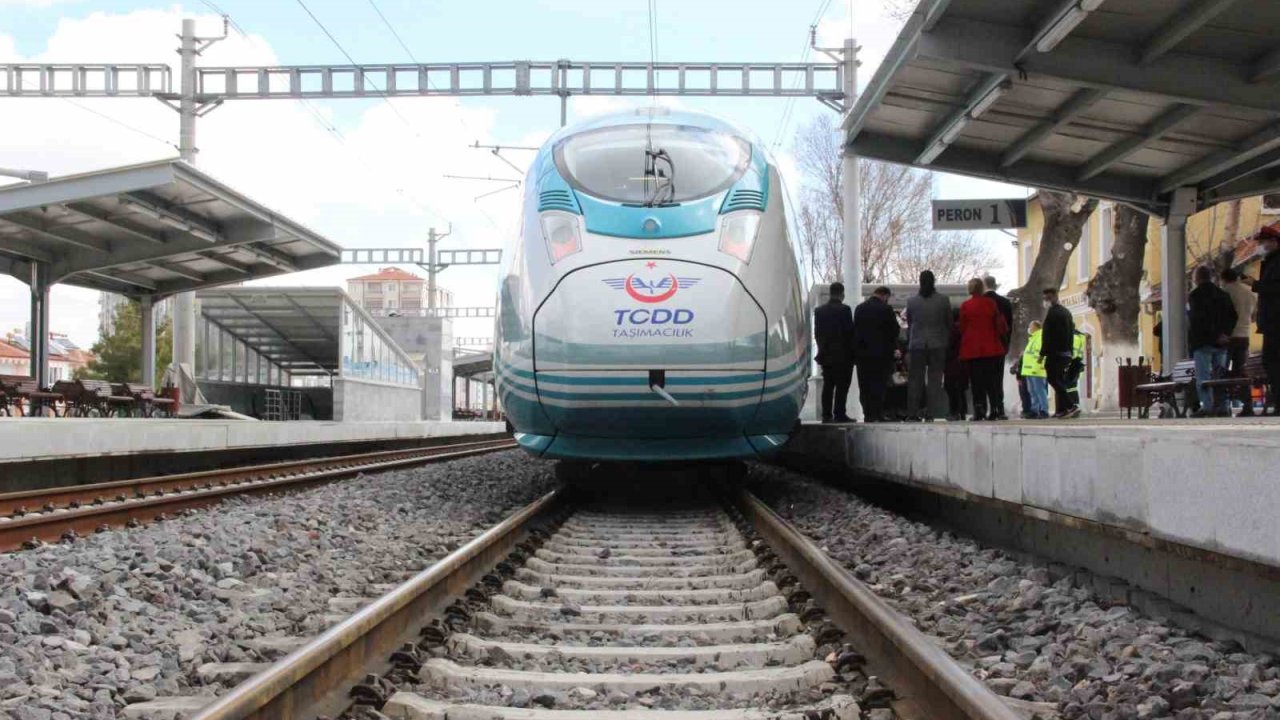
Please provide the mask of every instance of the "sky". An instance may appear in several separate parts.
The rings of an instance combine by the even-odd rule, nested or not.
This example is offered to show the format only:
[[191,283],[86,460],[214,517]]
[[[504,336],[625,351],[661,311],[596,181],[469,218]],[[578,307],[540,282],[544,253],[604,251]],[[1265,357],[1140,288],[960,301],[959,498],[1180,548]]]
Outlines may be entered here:
[[[559,127],[559,101],[548,97],[414,98],[383,100],[248,100],[228,102],[197,122],[200,169],[345,247],[424,247],[428,228],[453,229],[441,249],[501,247],[514,226],[520,191],[510,190],[479,198],[501,184],[445,178],[445,174],[504,178],[524,175],[472,143],[537,146]],[[166,63],[177,69],[176,47],[183,17],[195,17],[200,36],[221,35],[223,12],[235,25],[226,39],[209,47],[198,61],[205,66],[347,64],[343,50],[358,63],[542,60],[647,61],[650,57],[648,0],[270,0],[194,0],[180,4],[138,0],[0,0],[0,63]],[[886,15],[880,0],[656,0],[657,61],[796,62],[807,56],[808,28],[817,17],[819,44],[837,46],[852,32],[861,47],[860,85],[869,80],[897,34],[899,23]],[[58,175],[175,157],[179,117],[161,102],[144,98],[62,99],[0,97],[0,167],[40,170]],[[813,99],[677,98],[663,103],[729,117],[768,143],[793,194],[801,181],[790,148],[796,132],[826,108]],[[50,327],[88,348],[97,338],[98,292],[58,285],[52,294]],[[493,305],[496,267],[454,267],[439,275],[458,305]],[[1023,197],[1027,189],[940,174],[936,195],[947,198]],[[27,285],[0,275],[0,333],[23,327],[30,317]],[[265,285],[339,285],[376,267],[340,266],[271,279]],[[644,99],[591,96],[570,99],[569,122],[646,103]],[[1015,263],[1008,236],[990,231],[982,236],[1005,265],[994,269],[1005,284],[1012,284]],[[456,320],[456,336],[490,336],[491,320]],[[513,149],[503,156],[523,169],[533,153]],[[308,8],[342,47],[342,51],[306,13]]]

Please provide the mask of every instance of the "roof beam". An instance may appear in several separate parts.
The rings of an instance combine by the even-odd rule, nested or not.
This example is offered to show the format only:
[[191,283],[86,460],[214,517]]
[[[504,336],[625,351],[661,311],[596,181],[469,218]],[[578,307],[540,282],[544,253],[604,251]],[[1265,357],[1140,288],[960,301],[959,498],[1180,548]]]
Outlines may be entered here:
[[292,297],[286,294],[285,299],[295,310],[304,317],[323,335],[325,339],[331,341],[336,340],[336,336],[309,311]]
[[1206,201],[1214,203],[1256,196],[1280,191],[1280,173],[1273,169],[1263,171],[1222,186],[1206,193]]
[[222,239],[222,234],[219,228],[207,220],[180,207],[171,206],[159,199],[140,193],[124,193],[119,199],[122,205],[133,208],[135,211],[153,218],[165,224],[211,243],[219,243]]
[[206,278],[205,275],[190,270],[182,266],[182,264],[177,262],[154,262],[149,264],[159,269],[197,283],[204,283]]
[[[307,364],[318,366],[317,362],[311,359],[312,355],[304,351],[292,342],[277,328],[270,322],[263,318],[235,295],[226,296],[247,313],[256,319],[264,326],[277,333],[277,339],[300,358],[305,358]],[[210,322],[221,327],[234,336],[237,334],[231,329],[210,318]]]
[[[1000,167],[998,155],[965,147],[954,147],[931,165],[933,170],[973,176],[1008,183],[1109,198],[1149,208],[1155,205],[1156,191],[1154,179],[1134,176],[1106,175],[1083,184],[1075,180],[1077,167],[1030,159],[1008,168]],[[920,142],[907,138],[864,132],[853,141],[849,149],[861,157],[912,166],[921,149]]]
[[1142,65],[1148,65],[1162,57],[1184,40],[1234,4],[1238,0],[1200,0],[1187,7],[1179,8],[1167,23],[1156,32],[1147,42],[1141,51],[1138,62]]
[[1260,83],[1273,79],[1280,74],[1280,49],[1276,49],[1261,58],[1253,64],[1250,73],[1250,81],[1253,83]]
[[253,271],[251,267],[240,263],[231,259],[224,253],[206,252],[196,253],[202,258],[219,264],[243,275],[252,275]]
[[1249,176],[1253,174],[1271,169],[1280,164],[1280,149],[1275,149],[1259,155],[1244,163],[1233,167],[1228,170],[1213,176],[1200,183],[1199,187],[1203,190],[1208,190],[1220,187]]
[[117,270],[116,272],[110,273],[91,271],[86,274],[116,282],[125,285],[135,286],[133,288],[153,292],[156,290],[156,284],[154,280],[132,273]]
[[1043,122],[1031,129],[1011,145],[1001,159],[1001,167],[1007,167],[1016,163],[1037,146],[1049,137],[1071,123],[1107,95],[1106,90],[1092,89],[1085,89],[1077,92],[1053,113],[1050,119]]
[[239,249],[253,254],[265,263],[273,266],[286,272],[296,272],[298,268],[293,259],[265,245],[255,243],[242,246]]
[[921,35],[918,45],[919,57],[983,71],[1011,74],[1019,71],[1103,89],[1132,91],[1162,96],[1170,101],[1198,105],[1222,105],[1280,114],[1280,93],[1262,93],[1245,79],[1247,69],[1235,63],[1187,54],[1171,54],[1147,66],[1138,66],[1131,47],[1124,44],[1076,37],[1068,38],[1051,53],[1031,54],[1016,68],[1012,61],[1025,46],[1027,32],[1022,28],[957,18],[944,18],[932,32]]
[[938,124],[931,133],[928,141],[915,160],[914,164],[927,167],[943,152],[954,143],[965,126],[983,115],[1001,91],[1001,87],[1008,83],[1007,75],[1000,73],[992,73],[981,81],[970,91],[962,105],[951,113],[943,122]]
[[1141,134],[1120,141],[1100,152],[1086,162],[1081,168],[1077,176],[1079,181],[1087,181],[1098,175],[1169,133],[1178,125],[1199,113],[1201,108],[1191,105],[1179,104],[1164,113],[1145,128]]
[[1227,171],[1273,149],[1280,148],[1280,123],[1276,123],[1257,133],[1239,144],[1234,148],[1215,152],[1172,173],[1160,181],[1159,190],[1161,194],[1168,192],[1180,187],[1195,185],[1210,177]]
[[152,231],[135,226],[129,223],[121,222],[120,216],[114,215],[86,203],[66,203],[62,207],[73,213],[105,223],[137,239],[157,244],[163,244],[168,240],[164,236],[156,234]]
[[108,254],[113,249],[109,243],[91,237],[85,233],[66,227],[47,227],[45,223],[35,219],[30,218],[24,214],[14,213],[0,217],[0,221],[23,229],[27,232],[43,239],[76,247],[95,253]]
[[47,251],[27,241],[18,238],[0,234],[0,252],[21,256],[26,259],[50,263],[55,262],[55,257]]

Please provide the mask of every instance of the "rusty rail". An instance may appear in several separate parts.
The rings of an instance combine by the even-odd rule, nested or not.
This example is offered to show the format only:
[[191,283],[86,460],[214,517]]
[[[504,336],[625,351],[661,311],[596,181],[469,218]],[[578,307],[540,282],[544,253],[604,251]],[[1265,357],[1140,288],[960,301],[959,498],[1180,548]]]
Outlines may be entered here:
[[988,688],[968,673],[905,618],[829,557],[816,545],[752,494],[743,489],[737,499],[737,507],[833,621],[853,637],[855,646],[868,660],[868,668],[893,687],[900,699],[895,708],[900,716],[936,720],[1018,720],[1019,716]]
[[[33,540],[54,541],[73,535],[83,535],[108,527],[116,527],[155,519],[183,510],[212,505],[231,496],[289,491],[365,473],[462,458],[516,447],[514,441],[504,439],[276,463],[56,489],[23,492],[0,495],[0,512],[17,516],[0,519],[0,551],[14,550]],[[41,513],[27,515],[26,506],[41,501]]]
[[246,681],[199,712],[193,720],[221,720],[303,718],[337,714],[349,705],[348,691],[368,673],[379,674],[389,666],[388,657],[403,644],[415,639],[417,630],[507,556],[537,522],[550,516],[560,502],[559,491],[552,491],[497,525],[267,669]]

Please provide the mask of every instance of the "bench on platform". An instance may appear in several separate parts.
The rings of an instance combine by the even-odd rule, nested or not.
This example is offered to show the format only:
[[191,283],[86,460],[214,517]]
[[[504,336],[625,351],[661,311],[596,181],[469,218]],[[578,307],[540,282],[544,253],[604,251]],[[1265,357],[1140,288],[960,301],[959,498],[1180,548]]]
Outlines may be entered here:
[[1234,399],[1237,392],[1242,392],[1244,406],[1243,415],[1252,415],[1252,388],[1257,387],[1262,387],[1264,395],[1264,408],[1270,399],[1265,396],[1268,380],[1264,365],[1260,354],[1250,354],[1247,359],[1240,375],[1210,380],[1203,383],[1204,388],[1223,388],[1227,390],[1229,397]]
[[7,407],[15,409],[18,415],[36,416],[41,415],[58,416],[57,404],[66,401],[61,394],[40,389],[33,378],[26,376],[0,375],[0,387],[6,395]]
[[112,415],[120,417],[128,417],[136,401],[130,396],[113,393],[112,385],[108,381],[92,379],[77,379],[57,382],[52,390],[66,397],[66,406],[65,415],[79,417],[100,417]]
[[1141,404],[1143,408],[1140,412],[1140,418],[1148,418],[1150,405],[1160,403],[1170,405],[1176,417],[1185,417],[1189,404],[1189,400],[1179,405],[1178,396],[1185,394],[1189,391],[1194,392],[1195,386],[1195,360],[1187,359],[1176,363],[1171,374],[1166,376],[1154,376],[1150,382],[1137,385],[1134,389],[1143,400]]
[[175,401],[169,398],[157,397],[154,391],[150,386],[140,383],[119,383],[114,386],[116,395],[131,398],[134,403],[134,409],[143,417],[153,417],[158,414],[167,417],[173,417]]

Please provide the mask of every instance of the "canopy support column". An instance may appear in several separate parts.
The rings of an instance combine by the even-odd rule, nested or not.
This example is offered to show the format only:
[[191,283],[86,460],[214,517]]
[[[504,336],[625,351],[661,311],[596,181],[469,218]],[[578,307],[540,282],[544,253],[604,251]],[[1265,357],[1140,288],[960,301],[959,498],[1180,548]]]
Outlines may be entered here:
[[30,360],[29,374],[36,382],[39,389],[46,389],[50,386],[49,349],[49,301],[51,285],[48,264],[42,261],[31,260],[30,291],[31,295],[30,312]]
[[1188,218],[1197,210],[1198,191],[1194,188],[1180,188],[1174,191],[1166,221],[1166,230],[1162,250],[1162,274],[1161,278],[1163,318],[1162,339],[1162,372],[1169,373],[1177,362],[1187,357],[1187,266],[1186,231]]
[[[863,268],[861,255],[862,245],[859,199],[860,181],[858,158],[847,143],[843,143],[841,173],[842,189],[843,247],[840,271],[845,286],[846,302],[852,306],[861,301]],[[846,113],[855,105],[857,90],[857,70],[858,66],[856,41],[852,38],[844,40],[843,53],[843,76]],[[846,415],[856,420],[863,420],[857,383],[853,382],[850,387],[848,405],[852,412],[847,412],[848,408],[836,408],[832,410],[838,415]]]
[[154,299],[150,296],[143,296],[140,301],[141,349],[141,365],[142,383],[150,387],[155,387],[156,373],[156,333],[154,307]]

